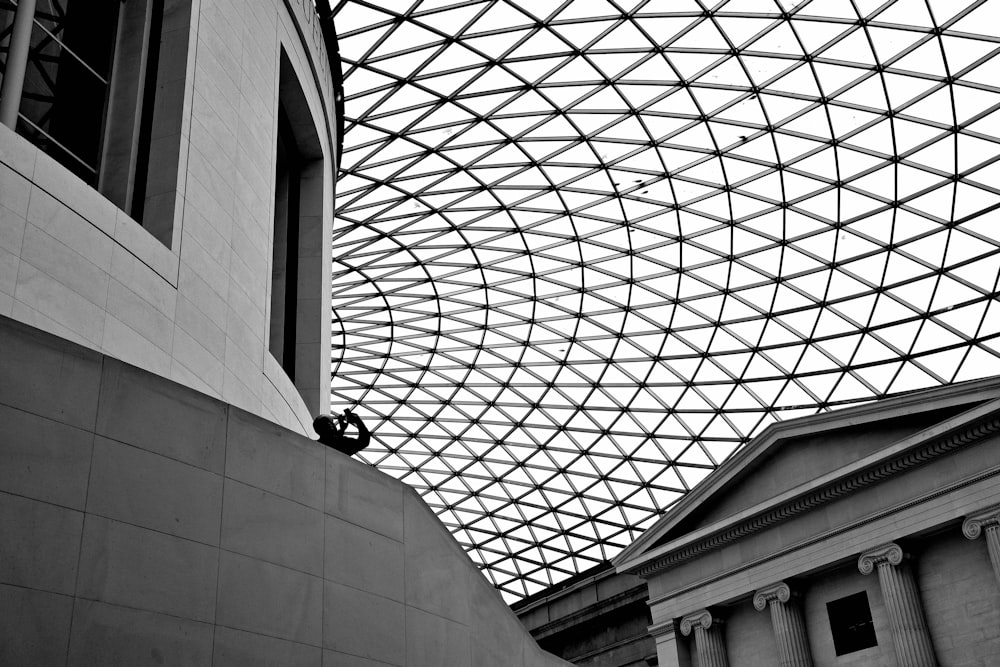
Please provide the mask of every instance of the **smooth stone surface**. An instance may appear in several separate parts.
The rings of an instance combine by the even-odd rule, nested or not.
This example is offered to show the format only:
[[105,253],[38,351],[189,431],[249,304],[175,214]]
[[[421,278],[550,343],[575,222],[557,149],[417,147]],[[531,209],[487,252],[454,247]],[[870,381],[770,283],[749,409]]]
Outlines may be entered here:
[[73,604],[71,597],[24,588],[0,584],[0,665],[7,667],[35,667],[41,665],[61,665],[65,663]]
[[4,326],[0,328],[0,395],[0,403],[83,429],[92,430],[96,420],[102,361],[102,355],[28,326],[5,319]]
[[216,549],[196,542],[90,515],[85,522],[77,593],[79,597],[163,613],[204,622],[212,622],[215,617],[216,582],[218,558]]
[[35,225],[30,223],[26,226],[21,251],[21,259],[67,287],[97,306],[105,306],[107,301],[109,278],[107,271],[93,263],[64,243],[65,238],[60,239],[45,232]]
[[518,618],[508,607],[498,600],[495,590],[488,586],[472,586],[470,593],[470,607],[472,613],[469,630],[471,645],[471,655],[470,664],[479,667],[510,667],[524,665],[522,657],[526,644],[533,642]]
[[472,665],[470,645],[470,638],[467,627],[436,615],[411,607],[406,607],[406,667],[438,667],[444,665]]
[[192,390],[167,382],[158,377],[112,359],[106,359],[100,393],[100,408],[97,421],[97,433],[216,473],[223,473],[225,453],[226,405]]
[[322,639],[323,599],[321,578],[244,556],[223,551],[220,558],[218,602],[216,623],[227,626],[320,647]]
[[225,496],[222,527],[222,545],[225,549],[318,576],[323,574],[323,545],[324,541],[323,514],[319,511],[227,478],[225,485]]
[[317,509],[322,509],[324,489],[324,452],[322,448],[309,443],[305,438],[237,408],[230,408],[227,439],[226,476]]
[[366,658],[328,650],[323,650],[323,667],[394,667],[387,663],[373,660]]
[[96,436],[91,474],[91,491],[87,500],[87,510],[91,513],[216,546],[219,541],[223,478],[199,468],[143,450]]
[[402,666],[405,659],[405,613],[403,604],[379,596],[332,582],[326,582],[324,593],[324,648]]
[[0,439],[0,490],[71,508],[82,510],[86,501],[94,435],[90,432],[20,410],[0,405],[0,422],[3,426],[3,433]]
[[372,468],[332,450],[326,449],[326,513],[376,532],[398,541],[403,541],[403,484]]
[[404,557],[402,544],[382,535],[327,515],[325,545],[325,575],[327,579],[398,601],[404,601]]
[[220,626],[216,630],[215,634],[213,667],[321,667],[323,660],[321,648],[241,631]]
[[416,607],[463,624],[468,624],[470,620],[470,589],[479,583],[469,580],[474,568],[468,558],[437,518],[415,492],[408,490],[404,495],[405,531],[405,599],[407,606]]
[[74,612],[68,664],[76,666],[112,666],[131,667],[173,665],[189,667],[211,666],[212,659],[213,626],[186,619],[87,600],[78,600]]
[[10,584],[73,595],[77,572],[77,561],[84,515],[76,511],[0,492],[0,583]]
[[[563,663],[541,652],[444,526],[414,491],[375,469],[241,411],[110,358],[98,356],[94,369],[104,367],[100,414],[88,431],[0,404],[0,456],[0,481],[16,493],[0,492],[0,620],[17,641],[0,634],[0,664],[128,665],[288,664],[375,667],[408,664],[428,664],[520,667]],[[47,376],[49,395],[59,398],[59,373]],[[0,332],[21,327],[0,318]],[[44,351],[50,337],[38,333]],[[65,342],[70,359],[76,348]],[[66,412],[54,404],[52,414]]]

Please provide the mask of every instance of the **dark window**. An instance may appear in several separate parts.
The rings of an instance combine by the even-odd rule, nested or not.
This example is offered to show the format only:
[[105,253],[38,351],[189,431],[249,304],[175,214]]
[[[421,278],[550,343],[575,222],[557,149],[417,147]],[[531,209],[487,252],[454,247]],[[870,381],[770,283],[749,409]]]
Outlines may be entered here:
[[840,656],[878,645],[872,620],[871,612],[866,591],[864,591],[827,603],[827,609],[836,655]]
[[[0,0],[0,82],[5,74],[13,50],[21,54],[14,66],[23,76],[23,86],[0,89],[15,116],[0,119],[96,189],[139,222],[169,248],[172,238],[183,94],[183,74],[186,70],[190,0],[38,0],[33,9]],[[28,17],[31,27],[27,48],[12,46],[15,15]]]
[[97,186],[102,143],[104,136],[104,118],[111,86],[113,56],[121,4],[117,2],[81,2],[77,0],[41,0],[36,6],[28,61],[24,79],[17,130],[91,185]]
[[323,401],[329,402],[329,361],[323,369],[321,346],[329,346],[329,334],[323,334],[322,314],[329,305],[329,296],[324,288],[322,260],[324,247],[323,228],[324,161],[318,129],[293,67],[283,50],[280,57],[274,179],[274,212],[268,349],[298,390],[311,413],[325,412]]
[[298,283],[299,215],[301,162],[291,125],[283,105],[279,104],[276,161],[274,234],[272,268],[270,350],[292,381],[295,382],[296,330],[296,306],[298,298]]

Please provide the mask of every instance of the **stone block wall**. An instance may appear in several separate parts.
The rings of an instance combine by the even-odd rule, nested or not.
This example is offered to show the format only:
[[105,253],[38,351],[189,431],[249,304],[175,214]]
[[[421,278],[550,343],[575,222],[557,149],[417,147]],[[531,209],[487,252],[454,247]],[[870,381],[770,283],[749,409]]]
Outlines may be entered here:
[[[327,412],[328,396],[308,391],[309,405],[267,349],[280,53],[286,53],[315,122],[323,154],[323,230],[315,247],[324,253],[314,292],[302,296],[321,301],[330,291],[330,239],[334,182],[333,107],[326,56],[316,43],[317,21],[304,25],[312,3],[252,0],[180,0],[171,4],[190,6],[182,21],[173,11],[165,18],[173,31],[182,32],[187,54],[180,54],[174,80],[156,94],[175,97],[180,117],[168,135],[155,137],[175,154],[176,190],[160,195],[163,215],[142,225],[56,161],[5,126],[0,126],[0,314],[103,352],[306,434],[316,412]],[[317,313],[316,375],[306,382],[311,389],[328,381],[330,317]],[[168,168],[158,161],[150,170]]]
[[[963,536],[958,525],[952,524],[946,530],[905,540],[910,559],[937,661],[943,667],[992,667],[1000,654],[1000,586],[993,572],[986,546],[982,539],[971,541]],[[899,664],[896,657],[884,599],[876,576],[862,576],[855,559],[835,567],[792,582],[800,596],[812,660],[815,667],[895,667]],[[748,599],[717,608],[717,616],[724,621],[724,636],[730,667],[753,667],[780,663],[768,611],[757,612]],[[841,656],[836,655],[830,628],[827,603],[863,591],[867,593],[878,645]],[[680,641],[690,654],[690,667],[699,666],[693,637],[680,637]]]
[[[781,665],[774,639],[770,616],[767,610],[759,612],[754,608],[751,601],[747,600],[742,604],[726,609],[724,633],[727,652],[729,659],[729,667],[755,667],[765,665]],[[697,651],[691,650],[692,655],[697,659]]]
[[0,316],[0,601],[0,665],[289,665],[538,667],[569,664],[543,653],[416,492],[378,471],[240,409],[87,348]]
[[544,649],[581,667],[646,667],[656,652],[654,641],[648,632],[650,616],[646,583],[634,575],[617,574],[610,566],[598,566],[536,596],[522,600],[512,606],[521,622]]
[[932,641],[940,666],[987,667],[997,664],[1000,654],[1000,586],[993,572],[985,540],[981,538],[972,542],[963,536],[959,527],[955,526],[951,531],[932,537],[913,546],[918,548],[915,561],[917,581]]
[[[856,560],[851,560],[843,565],[803,584],[802,603],[809,643],[815,667],[893,667],[897,665],[887,614],[878,581],[876,576],[862,576],[858,570]],[[827,609],[827,603],[865,590],[867,595],[878,645],[859,651],[837,657],[832,637]]]

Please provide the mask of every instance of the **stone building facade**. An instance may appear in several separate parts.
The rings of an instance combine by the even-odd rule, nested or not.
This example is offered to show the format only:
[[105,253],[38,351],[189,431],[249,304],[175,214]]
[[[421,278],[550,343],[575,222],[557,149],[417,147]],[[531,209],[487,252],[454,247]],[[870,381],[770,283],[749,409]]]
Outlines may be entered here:
[[542,648],[581,667],[646,667],[657,664],[655,644],[647,631],[651,622],[646,582],[637,576],[617,573],[609,561],[512,605],[513,610]]
[[995,378],[926,391],[837,412],[776,424],[738,453],[615,560],[618,572],[641,576],[647,583],[659,667],[817,666],[856,665],[894,667],[995,665],[1000,652],[1000,383]]
[[385,474],[306,437],[314,414],[329,411],[331,224],[339,120],[327,24],[321,25],[312,0],[21,0],[0,3],[0,47],[4,52],[0,103],[0,665],[344,665],[554,667],[567,664],[541,650],[418,493]]
[[[0,314],[124,360],[305,434],[315,413],[327,410],[330,364],[329,243],[336,164],[336,97],[330,58],[312,2],[205,0],[141,0],[125,3],[90,3],[79,0],[27,0],[0,10],[0,32],[12,31],[0,93],[6,115],[0,145]],[[20,26],[26,26],[26,40],[17,40]]]

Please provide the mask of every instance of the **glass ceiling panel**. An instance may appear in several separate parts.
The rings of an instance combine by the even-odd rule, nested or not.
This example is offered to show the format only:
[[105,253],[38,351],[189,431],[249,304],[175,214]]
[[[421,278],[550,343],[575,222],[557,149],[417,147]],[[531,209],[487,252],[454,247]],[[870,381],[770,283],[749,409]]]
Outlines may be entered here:
[[333,408],[356,408],[374,427],[373,445],[359,456],[416,488],[509,601],[525,597],[615,555],[740,446],[770,423],[916,389],[1000,373],[1000,231],[1000,0],[731,0],[727,1],[522,0],[376,2],[345,0],[336,15],[345,72],[347,130],[336,200],[333,277]]

